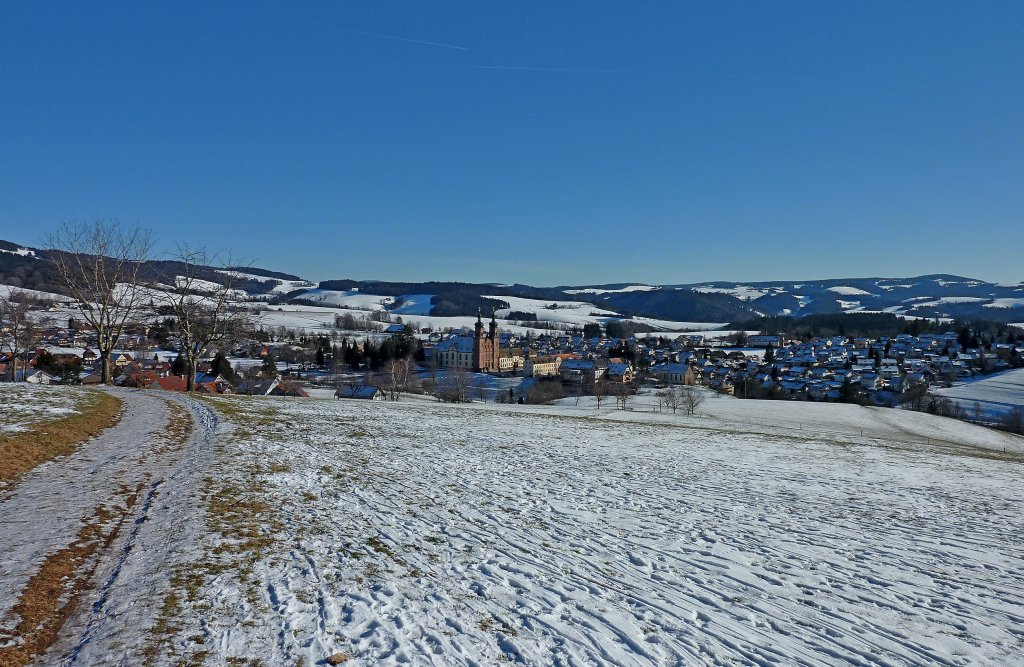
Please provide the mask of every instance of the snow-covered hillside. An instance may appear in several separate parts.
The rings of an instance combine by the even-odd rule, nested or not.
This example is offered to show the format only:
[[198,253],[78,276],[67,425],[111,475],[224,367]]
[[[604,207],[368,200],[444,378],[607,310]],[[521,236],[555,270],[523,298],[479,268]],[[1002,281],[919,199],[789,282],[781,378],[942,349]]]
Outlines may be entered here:
[[[216,280],[218,274],[240,280],[238,287],[247,290],[244,301],[259,302],[291,300],[294,305],[307,304],[366,311],[385,309],[397,316],[427,317],[436,300],[446,306],[435,312],[470,317],[478,309],[471,296],[487,296],[510,303],[509,311],[535,313],[541,322],[571,326],[602,321],[601,317],[643,317],[666,324],[654,326],[669,330],[685,329],[687,322],[740,322],[761,316],[842,313],[887,313],[910,318],[1018,320],[1017,314],[1024,311],[1024,283],[994,283],[947,274],[938,274],[908,278],[853,278],[797,281],[743,282],[723,281],[665,285],[631,283],[546,287],[517,284],[439,282],[395,283],[347,279],[325,281],[319,285],[294,275],[254,268],[226,269],[205,266],[203,280]],[[11,277],[25,271],[25,264],[46,264],[46,252],[0,240],[0,283],[4,282],[5,264],[12,265]],[[153,262],[153,270],[174,270],[158,262]],[[549,309],[551,302],[566,303],[566,308]],[[34,274],[39,283],[45,271]],[[47,289],[58,283],[50,277]]]
[[[970,455],[969,444],[989,431],[964,424],[950,450],[907,440],[900,422],[879,425],[876,411],[845,405],[849,426],[827,432],[768,427],[761,418],[732,410],[760,402],[709,398],[702,419],[582,408],[448,407],[437,404],[233,398],[212,401],[230,420],[213,445],[217,460],[209,469],[207,530],[183,574],[182,589],[162,619],[160,664],[192,660],[212,666],[247,660],[268,664],[316,664],[339,652],[353,665],[489,665],[509,661],[530,665],[786,664],[1011,664],[1024,630],[1024,581],[1018,461]],[[941,432],[946,420],[919,415],[919,419]],[[138,642],[134,631],[118,641]]]
[[997,419],[1002,415],[1015,408],[1024,408],[1024,369],[1016,369],[988,376],[983,376],[966,381],[957,383],[952,388],[936,390],[939,394],[958,401],[970,415],[975,403],[979,404],[984,414],[991,419]]

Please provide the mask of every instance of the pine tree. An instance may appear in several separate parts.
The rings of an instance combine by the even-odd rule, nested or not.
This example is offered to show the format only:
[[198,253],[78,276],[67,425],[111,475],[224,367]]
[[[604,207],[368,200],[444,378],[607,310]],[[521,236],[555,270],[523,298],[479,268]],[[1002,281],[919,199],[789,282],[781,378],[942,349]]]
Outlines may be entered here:
[[238,384],[240,379],[223,352],[219,352],[215,355],[212,366],[211,373],[214,377],[220,376],[232,384]]
[[276,378],[278,374],[276,365],[276,361],[272,355],[268,353],[263,359],[261,369],[263,377],[268,378]]
[[171,373],[176,376],[183,376],[187,371],[185,360],[183,356],[179,354],[174,359],[171,365]]

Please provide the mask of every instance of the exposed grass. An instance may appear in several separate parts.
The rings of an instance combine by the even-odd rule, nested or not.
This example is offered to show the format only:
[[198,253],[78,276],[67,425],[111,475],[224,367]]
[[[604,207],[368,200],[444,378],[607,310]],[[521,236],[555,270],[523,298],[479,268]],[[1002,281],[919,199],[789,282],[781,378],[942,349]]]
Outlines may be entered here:
[[0,435],[0,488],[6,483],[12,483],[37,466],[56,457],[71,454],[84,442],[116,424],[120,417],[123,402],[111,395],[101,391],[83,390],[87,394],[79,408],[80,413],[45,422],[33,424],[31,430]]

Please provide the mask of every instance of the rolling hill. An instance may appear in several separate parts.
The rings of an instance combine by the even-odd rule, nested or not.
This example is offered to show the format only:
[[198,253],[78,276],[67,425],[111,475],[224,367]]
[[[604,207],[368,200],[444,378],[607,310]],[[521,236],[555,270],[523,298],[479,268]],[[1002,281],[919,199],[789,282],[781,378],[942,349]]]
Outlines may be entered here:
[[[524,284],[468,283],[447,281],[393,282],[346,279],[313,283],[295,275],[253,267],[233,267],[228,270],[207,266],[202,279],[222,283],[227,275],[254,301],[370,311],[381,309],[404,315],[463,317],[494,310],[510,320],[581,324],[618,317],[641,318],[664,323],[736,322],[764,316],[846,313],[888,313],[903,317],[968,319],[1007,322],[1024,322],[1024,283],[1000,284],[946,273],[904,278],[854,278],[798,281],[736,282],[721,281],[670,285],[617,284],[541,287]],[[0,284],[57,293],[63,291],[47,260],[47,251],[0,240]],[[148,261],[146,275],[155,279],[175,273],[175,262]],[[669,323],[654,328],[673,328]]]

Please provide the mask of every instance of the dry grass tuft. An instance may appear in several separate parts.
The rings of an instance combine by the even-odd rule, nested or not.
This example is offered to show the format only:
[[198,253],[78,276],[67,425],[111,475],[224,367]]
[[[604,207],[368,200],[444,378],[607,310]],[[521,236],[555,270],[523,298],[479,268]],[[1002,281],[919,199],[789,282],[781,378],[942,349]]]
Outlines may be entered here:
[[0,435],[0,482],[13,482],[37,466],[54,458],[72,453],[84,442],[116,424],[120,417],[122,402],[114,396],[103,392],[86,390],[89,395],[79,413],[51,421],[32,425],[31,430]]

